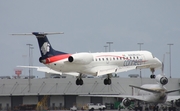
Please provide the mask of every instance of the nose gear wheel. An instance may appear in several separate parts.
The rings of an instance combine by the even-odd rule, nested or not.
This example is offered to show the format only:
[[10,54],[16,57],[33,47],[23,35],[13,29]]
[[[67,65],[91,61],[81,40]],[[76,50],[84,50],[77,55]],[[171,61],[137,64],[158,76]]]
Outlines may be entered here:
[[157,76],[154,75],[155,69],[154,68],[150,68],[150,70],[152,73],[150,76],[151,79],[153,79]]
[[104,84],[107,85],[111,85],[111,82],[112,84],[110,77],[113,75],[109,74],[108,73],[107,78],[104,79]]

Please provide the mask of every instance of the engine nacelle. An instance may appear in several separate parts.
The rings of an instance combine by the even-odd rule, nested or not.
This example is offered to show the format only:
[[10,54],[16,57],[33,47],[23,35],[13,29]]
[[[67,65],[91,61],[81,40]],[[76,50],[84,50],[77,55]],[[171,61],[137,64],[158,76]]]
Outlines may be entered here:
[[175,100],[175,105],[178,107],[180,107],[180,99],[176,99],[178,100]]
[[88,64],[93,61],[93,55],[90,53],[76,53],[78,54],[74,54],[68,57],[68,61],[71,63],[82,64]]
[[39,59],[40,64],[41,63],[46,63],[46,59],[43,59],[41,56]]
[[122,101],[122,105],[126,107],[130,106],[131,104],[131,100],[128,98],[124,98]]
[[166,85],[168,83],[168,79],[164,76],[161,75],[157,75],[156,78],[157,82],[161,83],[162,85]]

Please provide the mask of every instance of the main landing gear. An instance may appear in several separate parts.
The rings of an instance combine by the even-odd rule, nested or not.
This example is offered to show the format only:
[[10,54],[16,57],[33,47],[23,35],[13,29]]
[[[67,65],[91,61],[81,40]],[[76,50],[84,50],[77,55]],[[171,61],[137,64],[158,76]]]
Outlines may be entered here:
[[152,73],[150,76],[151,79],[153,79],[157,76],[154,75],[155,69],[154,68],[150,68],[150,70]]
[[111,79],[110,78],[111,74],[108,74],[106,79],[104,79],[104,84],[107,85],[111,85]]
[[77,76],[76,85],[83,85],[82,74],[80,74],[78,78]]

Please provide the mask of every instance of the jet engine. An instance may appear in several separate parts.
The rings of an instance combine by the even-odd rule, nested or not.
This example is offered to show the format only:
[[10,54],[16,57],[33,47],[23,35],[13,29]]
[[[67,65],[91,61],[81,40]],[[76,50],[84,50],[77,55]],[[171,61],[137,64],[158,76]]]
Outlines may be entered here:
[[161,83],[162,85],[166,85],[168,83],[168,79],[164,76],[161,75],[157,75],[156,78],[157,82]]
[[180,99],[176,99],[178,100],[175,100],[175,105],[178,107],[180,107]]
[[46,63],[46,59],[43,59],[41,56],[39,59],[40,64],[41,63]]
[[93,55],[90,53],[77,53],[75,54],[74,54],[68,57],[68,60],[70,63],[83,64],[83,65],[88,64],[93,61]]
[[130,106],[131,102],[132,101],[128,98],[124,98],[122,101],[122,105],[126,107]]

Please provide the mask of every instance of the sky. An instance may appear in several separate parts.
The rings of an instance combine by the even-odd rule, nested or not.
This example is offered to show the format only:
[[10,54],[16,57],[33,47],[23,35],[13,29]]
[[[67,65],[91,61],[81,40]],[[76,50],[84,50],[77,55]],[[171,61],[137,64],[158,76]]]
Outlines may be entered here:
[[[25,44],[33,44],[32,54],[33,52],[33,65],[38,66],[45,66],[39,62],[40,52],[35,36],[12,36],[13,33],[30,33],[35,31],[44,32],[64,32],[64,34],[58,35],[52,35],[48,36],[50,42],[54,49],[69,53],[84,52],[98,52],[105,51],[106,42],[114,42],[111,45],[111,51],[128,51],[139,50],[139,45],[136,43],[143,43],[140,49],[150,51],[155,56],[161,60],[163,60],[163,55],[165,55],[165,70],[166,76],[170,77],[169,50],[169,46],[166,44],[172,43],[171,50],[171,76],[174,78],[180,78],[179,68],[180,56],[180,49],[179,51],[180,43],[180,0],[174,0],[173,1],[167,0],[106,0],[50,0],[18,0],[14,1],[6,0],[0,0],[0,43],[2,47],[0,47],[1,57],[0,56],[1,65],[0,69],[1,71],[0,76],[15,76],[14,70],[17,69],[17,65],[29,65],[29,47]],[[118,74],[121,77],[127,77],[128,74],[139,74],[139,69]],[[142,69],[142,77],[148,77],[152,73],[147,69]],[[33,71],[33,75],[41,77],[44,76],[44,73]],[[27,69],[23,69],[23,75],[28,75]],[[162,73],[158,69],[154,74]]]

